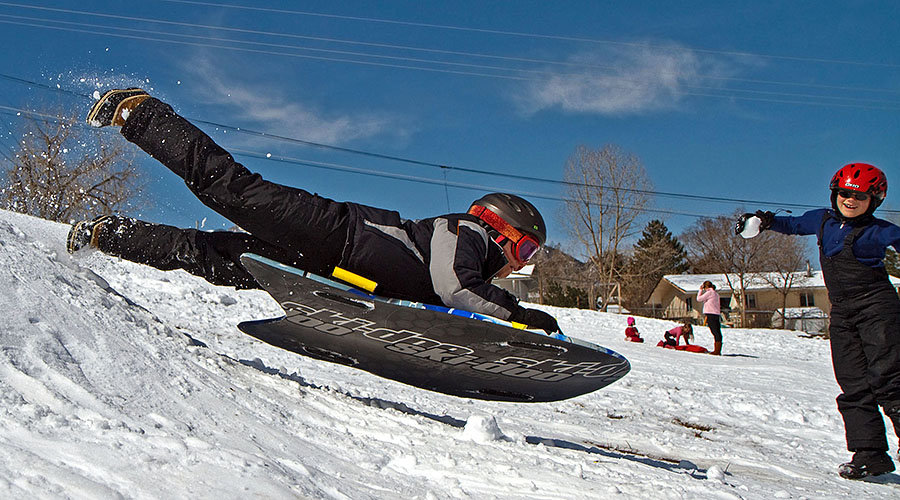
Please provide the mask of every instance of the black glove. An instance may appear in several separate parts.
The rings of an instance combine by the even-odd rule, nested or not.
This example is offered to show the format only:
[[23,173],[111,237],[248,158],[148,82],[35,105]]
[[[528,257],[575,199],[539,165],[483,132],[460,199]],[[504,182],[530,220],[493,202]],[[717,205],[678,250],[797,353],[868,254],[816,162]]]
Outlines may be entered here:
[[761,220],[760,230],[765,230],[770,228],[774,222],[774,218],[775,214],[771,211],[767,211],[757,210],[754,215]]
[[759,231],[768,229],[773,225],[775,213],[768,211],[759,210],[754,213],[746,213],[740,216],[736,222],[734,228],[734,234],[739,235],[744,231],[745,227],[746,221],[752,217],[757,217],[760,221]]
[[509,322],[521,323],[526,325],[531,328],[541,329],[548,333],[554,333],[559,332],[559,327],[556,319],[550,315],[542,311],[534,309],[529,309],[519,306],[513,312],[508,319]]

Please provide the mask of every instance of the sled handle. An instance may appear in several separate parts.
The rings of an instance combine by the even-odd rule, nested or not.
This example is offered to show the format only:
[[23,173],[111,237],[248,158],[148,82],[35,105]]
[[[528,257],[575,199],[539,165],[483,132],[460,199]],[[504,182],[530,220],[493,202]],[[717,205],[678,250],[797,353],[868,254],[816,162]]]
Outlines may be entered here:
[[351,272],[336,266],[332,273],[332,277],[353,285],[371,293],[373,292],[377,286],[376,282]]

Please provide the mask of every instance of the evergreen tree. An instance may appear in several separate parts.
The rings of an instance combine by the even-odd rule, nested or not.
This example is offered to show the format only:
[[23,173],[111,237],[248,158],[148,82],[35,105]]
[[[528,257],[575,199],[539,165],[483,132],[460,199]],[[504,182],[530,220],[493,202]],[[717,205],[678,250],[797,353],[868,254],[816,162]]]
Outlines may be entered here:
[[885,268],[889,275],[896,277],[900,277],[900,254],[894,250],[890,248],[886,249],[886,253],[884,261]]
[[564,286],[557,282],[551,282],[547,288],[545,300],[546,304],[560,307],[577,308],[589,308],[588,294],[583,290],[567,285]]
[[688,270],[687,255],[683,245],[672,234],[663,222],[659,220],[651,220],[644,229],[641,237],[634,246],[633,253],[628,265],[626,278],[622,284],[623,301],[628,309],[637,312],[644,306],[644,302],[662,277],[667,274],[679,274]]

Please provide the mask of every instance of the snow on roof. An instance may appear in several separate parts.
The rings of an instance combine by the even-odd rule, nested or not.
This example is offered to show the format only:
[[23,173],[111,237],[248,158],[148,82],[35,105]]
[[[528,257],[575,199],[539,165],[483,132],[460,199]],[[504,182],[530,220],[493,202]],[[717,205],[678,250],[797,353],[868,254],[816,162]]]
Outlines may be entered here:
[[[685,292],[697,292],[704,281],[710,280],[719,292],[726,291],[730,293],[731,289],[725,274],[680,274],[676,275],[665,275],[663,278]],[[779,273],[754,273],[745,275],[745,290],[756,290],[771,289],[774,283],[779,284],[783,281]],[[791,288],[825,288],[822,271],[813,271],[809,273],[803,271],[794,273],[794,280]],[[900,286],[900,278],[890,276],[891,284],[896,287]],[[732,282],[736,284],[740,281],[737,274],[730,274]]]
[[533,272],[535,268],[534,264],[525,265],[521,270],[512,272],[508,277],[510,279],[519,279],[528,278],[532,277]]

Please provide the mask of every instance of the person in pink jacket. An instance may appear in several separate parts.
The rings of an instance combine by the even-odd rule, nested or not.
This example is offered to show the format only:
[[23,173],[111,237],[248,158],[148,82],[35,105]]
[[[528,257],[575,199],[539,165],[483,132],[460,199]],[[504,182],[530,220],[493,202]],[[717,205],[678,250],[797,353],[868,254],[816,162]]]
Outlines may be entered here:
[[697,296],[697,301],[703,303],[703,313],[706,317],[706,323],[714,337],[714,350],[710,354],[717,355],[721,355],[722,339],[720,317],[720,298],[715,286],[712,282],[707,280],[702,284]]
[[689,322],[685,322],[683,326],[678,326],[665,332],[664,336],[664,340],[659,342],[658,346],[661,347],[677,348],[680,344],[680,340],[683,339],[686,346],[690,346],[693,339],[693,332],[691,324]]

